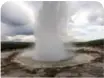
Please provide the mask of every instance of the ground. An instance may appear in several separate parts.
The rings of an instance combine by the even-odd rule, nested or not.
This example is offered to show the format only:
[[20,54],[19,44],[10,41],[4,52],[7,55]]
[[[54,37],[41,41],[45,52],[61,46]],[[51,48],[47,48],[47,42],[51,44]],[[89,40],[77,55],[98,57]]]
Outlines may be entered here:
[[[12,52],[11,54],[11,52],[7,52],[7,54],[4,52],[2,52],[1,65],[1,76],[2,78],[5,77],[63,77],[67,78],[72,77],[89,77],[93,78],[91,77],[96,78],[101,77],[103,78],[104,76],[104,50],[102,47],[85,47],[83,48],[82,48],[76,51],[76,53],[82,53],[90,55],[94,58],[95,58],[95,59],[88,63],[84,64],[80,64],[73,66],[64,67],[60,68],[59,67],[53,68],[40,68],[32,69],[28,69],[25,67],[19,64],[12,61],[15,57],[16,56],[17,56],[19,52],[17,50]],[[5,54],[5,58],[4,56]]]

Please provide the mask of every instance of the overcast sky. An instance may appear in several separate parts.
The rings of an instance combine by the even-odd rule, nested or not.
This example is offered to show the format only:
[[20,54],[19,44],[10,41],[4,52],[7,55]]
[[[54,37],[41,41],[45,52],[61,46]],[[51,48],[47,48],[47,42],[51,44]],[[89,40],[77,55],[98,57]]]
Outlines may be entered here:
[[[36,18],[38,14],[38,12],[42,5],[42,2],[29,1],[27,2],[10,2],[8,1],[2,6],[1,11],[1,40],[4,41],[2,40],[9,41],[7,40],[16,41],[32,41],[32,39],[35,40],[35,36],[32,35],[35,33],[36,23]],[[104,30],[104,10],[102,6],[99,2],[95,2],[91,1],[90,2],[86,1],[81,2],[75,1],[73,2],[69,2],[69,11],[70,15],[69,16],[70,20],[69,21],[69,25],[67,26],[65,26],[67,30],[67,37],[65,34],[64,39],[66,40],[70,39],[70,37],[71,35],[73,39],[76,39],[80,41],[86,41],[91,40],[100,39],[104,38],[104,34],[103,36]],[[71,27],[71,31],[70,29]]]

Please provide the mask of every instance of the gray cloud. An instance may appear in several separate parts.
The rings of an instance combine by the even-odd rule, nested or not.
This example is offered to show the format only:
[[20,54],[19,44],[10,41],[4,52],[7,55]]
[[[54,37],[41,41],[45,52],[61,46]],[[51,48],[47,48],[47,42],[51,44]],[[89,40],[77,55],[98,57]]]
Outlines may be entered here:
[[[28,16],[26,12],[27,11],[23,11],[25,10],[18,5],[10,1],[9,1],[5,3],[4,3],[1,8],[1,21],[7,24],[16,26],[25,25],[29,23],[30,21],[31,23],[31,21]],[[34,18],[34,17],[33,16],[33,18]]]
[[[77,14],[78,17],[79,15],[79,13],[88,12],[89,12],[86,18],[89,24],[100,25],[104,25],[104,9],[101,3],[94,1],[75,1],[73,2],[72,3],[72,7],[76,9],[76,11],[75,16]],[[83,20],[82,18],[81,20]],[[82,16],[82,15],[81,14],[81,16]],[[82,23],[83,23],[83,22],[82,21]]]
[[23,26],[15,26],[17,27],[13,26],[7,24],[1,23],[1,34],[2,36],[13,35],[23,35],[21,34],[26,35],[30,35],[34,33],[31,27],[33,25]]
[[[21,7],[17,5],[10,2],[7,2],[2,6],[1,11],[1,35],[3,40],[4,38],[5,40],[6,36],[11,35],[22,35],[20,34],[26,35],[30,35],[34,33],[36,24],[35,25],[33,24],[29,24],[29,22],[31,22],[28,17],[26,12],[23,11],[23,9],[21,9]],[[90,12],[87,18],[88,22],[90,26],[100,25],[104,26],[104,9],[100,3],[95,1],[73,1],[68,3],[70,4],[69,7],[69,11],[70,15],[69,17],[73,15],[78,14],[79,9],[82,13],[83,12],[88,10]],[[38,1],[40,2],[36,1],[38,2],[32,1],[26,1],[27,4],[33,8],[34,12],[36,11],[34,10],[39,11],[40,7],[41,9],[42,2]],[[74,22],[72,22],[73,24],[71,27],[69,24],[69,28],[72,28],[74,24]],[[88,31],[89,35],[91,31]],[[83,30],[86,32],[86,29]],[[61,26],[64,27],[66,26]],[[83,20],[82,18],[81,20]],[[71,22],[70,20],[69,22]],[[85,26],[87,26],[86,24]],[[95,25],[92,25],[93,24]]]

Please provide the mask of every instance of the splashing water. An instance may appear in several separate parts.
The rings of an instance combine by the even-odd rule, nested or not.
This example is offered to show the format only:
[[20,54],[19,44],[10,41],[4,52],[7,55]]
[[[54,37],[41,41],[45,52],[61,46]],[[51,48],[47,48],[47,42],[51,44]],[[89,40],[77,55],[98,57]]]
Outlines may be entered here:
[[34,57],[31,57],[35,60],[42,61],[57,61],[64,60],[72,56],[72,54],[70,54],[66,51],[65,51],[63,43],[60,38],[58,31],[58,25],[59,27],[61,23],[62,24],[63,21],[65,24],[66,25],[68,18],[68,4],[65,2],[54,1],[56,2],[51,1],[53,2],[49,1],[50,2],[45,1],[44,0],[43,5],[39,13],[37,24],[38,25],[37,28],[36,35],[35,35],[37,39],[36,41],[36,45],[34,55]]

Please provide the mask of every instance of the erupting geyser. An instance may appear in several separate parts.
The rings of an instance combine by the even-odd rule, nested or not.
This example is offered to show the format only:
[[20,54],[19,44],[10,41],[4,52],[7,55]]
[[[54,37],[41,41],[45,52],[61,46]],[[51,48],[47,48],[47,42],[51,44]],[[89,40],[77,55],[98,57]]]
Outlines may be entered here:
[[35,35],[37,39],[36,41],[36,45],[34,55],[34,57],[31,57],[35,60],[42,61],[59,61],[67,59],[71,57],[72,57],[72,52],[70,55],[70,51],[68,54],[67,50],[66,52],[64,48],[63,42],[62,42],[58,32],[58,26],[60,26],[60,23],[64,21],[66,23],[68,19],[68,4],[65,2],[58,2],[60,1],[56,2],[57,1],[53,2],[49,2],[45,1],[44,0],[43,5],[39,13],[39,16],[37,20],[38,20],[37,23],[37,28],[36,35]]
[[[69,9],[68,7],[68,3],[66,2],[54,1],[56,2],[50,1],[52,2],[48,1],[49,2],[44,1],[42,6],[39,12],[39,15],[37,19],[37,27],[35,35],[36,37],[36,46],[32,49],[34,50],[26,50],[15,58],[14,61],[24,65],[28,67],[26,68],[40,68],[45,67],[43,68],[59,67],[72,66],[84,63],[87,63],[94,59],[93,57],[85,54],[77,54],[72,51],[71,51],[72,49],[73,51],[71,42],[69,42],[67,46],[66,44],[64,49],[64,45],[62,40],[61,42],[60,34],[58,30],[59,27],[64,25],[66,26],[69,19],[69,17],[71,13],[68,13]],[[68,51],[66,50],[67,48],[68,50]],[[69,50],[70,49],[70,52]]]

